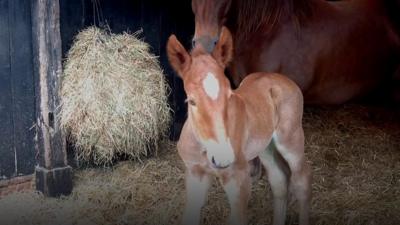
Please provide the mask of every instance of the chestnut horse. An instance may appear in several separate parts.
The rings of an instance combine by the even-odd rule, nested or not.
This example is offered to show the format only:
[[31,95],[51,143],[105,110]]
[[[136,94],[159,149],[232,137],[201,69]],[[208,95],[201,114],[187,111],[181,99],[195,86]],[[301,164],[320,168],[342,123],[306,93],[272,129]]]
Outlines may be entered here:
[[289,77],[301,88],[306,103],[327,104],[339,104],[363,95],[376,88],[382,82],[395,77],[395,72],[399,65],[400,59],[399,48],[400,40],[395,28],[400,23],[390,16],[391,6],[400,6],[392,0],[359,0],[332,2],[321,0],[192,0],[192,8],[195,15],[195,32],[193,40],[193,46],[202,45],[207,51],[211,52],[217,42],[221,27],[225,24],[233,34],[234,44],[234,53],[233,62],[229,67],[230,75],[235,87],[247,74],[260,71],[282,73]]
[[231,209],[230,224],[246,224],[246,211],[251,192],[251,178],[250,173],[252,160],[259,157],[262,165],[266,168],[274,199],[274,225],[281,225],[285,223],[288,189],[290,187],[299,203],[299,220],[301,225],[308,224],[311,193],[311,172],[304,155],[304,135],[302,125],[303,102],[302,93],[296,84],[287,78],[278,74],[256,73],[248,75],[236,90],[231,89],[229,81],[224,73],[224,69],[231,59],[233,52],[232,36],[225,27],[212,54],[208,54],[202,47],[195,48],[190,55],[173,34],[169,39],[167,45],[167,53],[171,65],[183,80],[184,88],[188,98],[188,117],[183,127],[178,144],[178,152],[186,166],[186,184],[187,198],[185,212],[183,218],[183,224],[198,224],[200,219],[200,210],[205,202],[207,191],[210,185],[211,176],[216,175],[219,179],[227,194]]

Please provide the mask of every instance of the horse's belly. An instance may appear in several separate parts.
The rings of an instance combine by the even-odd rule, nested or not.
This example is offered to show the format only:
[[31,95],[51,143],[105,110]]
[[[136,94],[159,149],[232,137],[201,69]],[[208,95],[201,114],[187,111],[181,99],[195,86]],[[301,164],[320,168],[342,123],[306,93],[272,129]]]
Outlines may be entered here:
[[318,53],[316,49],[312,48],[297,47],[305,44],[296,39],[297,36],[288,28],[283,30],[277,37],[270,41],[266,41],[261,37],[249,41],[251,44],[244,46],[237,46],[238,50],[235,56],[232,68],[240,77],[242,79],[248,74],[257,72],[278,73],[285,75],[296,83],[303,92],[308,89],[312,82],[313,71],[315,66],[315,60],[314,60]]
[[[389,44],[385,44],[380,39],[367,41],[349,46],[349,43],[341,44],[328,42],[326,38],[317,38],[313,47],[307,37],[300,41],[292,40],[290,31],[277,37],[271,42],[259,47],[243,48],[234,63],[237,64],[237,68],[241,68],[240,74],[247,74],[255,72],[274,72],[283,74],[292,80],[299,86],[303,93],[305,102],[315,104],[340,104],[363,95],[367,93],[380,84],[383,79],[389,77],[394,70],[392,63],[394,53]],[[381,43],[378,48],[374,43]],[[345,48],[337,48],[336,46],[345,46]],[[365,46],[370,46],[370,48],[365,48]]]

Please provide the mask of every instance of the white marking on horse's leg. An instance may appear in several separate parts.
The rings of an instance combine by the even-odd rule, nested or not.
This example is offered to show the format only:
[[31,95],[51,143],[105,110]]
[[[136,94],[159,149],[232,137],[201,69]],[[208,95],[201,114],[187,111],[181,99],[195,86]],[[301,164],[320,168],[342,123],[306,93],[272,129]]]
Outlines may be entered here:
[[267,149],[259,155],[262,163],[266,169],[268,176],[268,180],[270,184],[273,195],[274,206],[273,225],[285,225],[287,206],[288,184],[288,180],[287,176],[284,172],[280,166],[277,161],[278,160],[274,154],[278,154],[273,151],[276,151],[272,143],[271,142]]
[[224,185],[224,189],[227,195],[230,205],[230,210],[231,208],[229,219],[229,224],[234,225],[242,225],[247,223],[246,213],[248,201],[250,197],[251,191],[251,177],[247,174],[244,173],[237,176],[243,176],[239,177],[236,176],[232,178]]
[[183,224],[188,225],[199,224],[200,220],[201,207],[205,204],[207,194],[210,184],[210,179],[208,175],[201,176],[195,175],[188,171],[186,175],[186,205],[183,217]]
[[277,149],[288,164],[291,172],[290,183],[296,197],[299,202],[299,225],[305,225],[309,224],[309,210],[311,198],[311,171],[309,166],[306,162],[304,154],[304,133],[301,127],[289,134],[280,138],[275,132],[273,138],[275,142]]
[[208,72],[206,77],[202,80],[203,87],[206,93],[211,99],[216,100],[218,97],[220,88],[219,83],[217,79],[213,73],[209,72]]

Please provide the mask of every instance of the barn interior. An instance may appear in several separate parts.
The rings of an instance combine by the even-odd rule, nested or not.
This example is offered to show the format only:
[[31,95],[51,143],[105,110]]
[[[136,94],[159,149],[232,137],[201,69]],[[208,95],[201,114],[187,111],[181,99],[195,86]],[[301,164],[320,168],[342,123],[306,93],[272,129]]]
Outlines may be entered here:
[[[174,112],[170,133],[170,140],[166,141],[157,155],[141,161],[122,160],[110,166],[102,167],[88,165],[79,167],[75,162],[71,145],[69,149],[69,164],[74,165],[73,190],[71,195],[55,199],[45,197],[35,192],[15,193],[0,198],[0,221],[11,224],[180,224],[184,202],[184,166],[176,151],[176,141],[186,116],[185,96],[180,78],[170,68],[166,55],[165,44],[170,34],[175,34],[189,49],[194,29],[194,20],[189,1],[164,1],[152,0],[138,1],[122,0],[104,1],[82,0],[60,0],[60,19],[63,57],[65,57],[73,42],[74,37],[81,29],[93,25],[108,27],[113,33],[132,32],[142,29],[143,40],[149,43],[154,54],[158,56],[168,82],[172,89],[168,100]],[[385,101],[384,105],[376,101],[363,100],[336,106],[306,106],[303,121],[306,138],[306,154],[313,171],[313,196],[311,214],[311,224],[394,224],[400,224],[400,108],[397,102]],[[272,201],[270,188],[265,177],[253,183],[252,197],[249,203],[249,224],[272,224]],[[202,211],[202,224],[223,224],[229,213],[228,201],[219,183],[215,179],[205,207]],[[297,206],[291,201],[286,224],[297,224]]]

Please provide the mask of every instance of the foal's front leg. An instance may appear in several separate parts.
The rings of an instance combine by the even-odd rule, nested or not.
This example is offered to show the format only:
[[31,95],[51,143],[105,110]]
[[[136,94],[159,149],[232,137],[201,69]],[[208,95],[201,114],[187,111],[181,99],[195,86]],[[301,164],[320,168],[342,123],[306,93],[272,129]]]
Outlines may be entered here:
[[248,202],[250,198],[251,192],[251,178],[248,171],[235,171],[227,180],[223,181],[223,186],[228,198],[230,205],[230,210],[229,224],[234,225],[242,225],[247,224],[247,212]]
[[201,209],[204,204],[206,200],[207,192],[210,186],[210,177],[208,174],[197,171],[196,168],[187,168],[186,175],[186,205],[183,218],[183,225],[194,225],[199,224],[200,220]]

